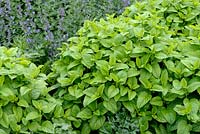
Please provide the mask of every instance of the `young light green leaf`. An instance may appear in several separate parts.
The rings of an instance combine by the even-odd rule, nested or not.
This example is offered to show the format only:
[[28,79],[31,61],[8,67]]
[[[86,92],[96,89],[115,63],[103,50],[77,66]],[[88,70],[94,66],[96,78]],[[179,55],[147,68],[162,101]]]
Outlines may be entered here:
[[119,81],[119,77],[114,73],[110,73],[110,77],[116,82],[118,83]]
[[173,81],[173,86],[176,90],[180,90],[182,87],[180,81],[176,80]]
[[101,39],[100,42],[104,47],[109,48],[112,46],[113,42],[112,40],[108,39]]
[[150,73],[154,72],[153,71],[153,69],[152,65],[148,64],[146,64],[145,69]]
[[125,45],[125,48],[130,51],[132,51],[133,47],[133,43],[130,39]]
[[191,126],[192,125],[187,124],[187,121],[182,119],[180,120],[178,120],[177,130],[177,134],[190,134]]
[[140,77],[139,80],[143,85],[146,89],[150,89],[152,87],[152,83],[147,79]]
[[109,65],[112,66],[116,64],[116,56],[113,54],[112,53],[109,57]]
[[192,83],[188,85],[187,90],[190,94],[191,93],[198,89],[199,87],[200,89],[200,82],[192,82]]
[[164,109],[161,111],[165,119],[168,123],[173,124],[176,120],[176,112],[172,111],[174,110],[168,109]]
[[161,69],[158,63],[156,62],[155,61],[152,65],[152,69],[154,69],[152,71],[154,72],[152,72],[155,77],[158,78],[159,78],[161,73]]
[[111,113],[116,113],[118,109],[117,108],[117,104],[114,99],[110,99],[112,100],[106,101],[103,102],[103,106],[109,111],[113,112]]
[[86,89],[82,92],[85,94],[86,94],[86,95],[91,97],[92,96],[96,93],[97,89],[96,87],[90,87]]
[[146,117],[142,117],[139,119],[139,123],[140,129],[143,133],[144,132],[147,130],[148,130],[149,126],[149,123],[147,118]]
[[122,63],[116,63],[114,67],[113,68],[114,72],[115,70],[119,70],[128,69],[130,67],[126,64]]
[[13,90],[6,86],[1,86],[0,89],[1,87],[0,94],[3,99],[14,100],[15,99],[15,95],[13,91]]
[[84,109],[80,111],[77,115],[77,117],[82,119],[85,120],[83,119],[88,119],[92,118],[92,111],[88,108],[84,108]]
[[90,119],[89,123],[89,127],[90,125],[91,130],[97,130],[101,127],[102,127],[104,123],[106,118],[103,116],[94,116]]
[[42,111],[45,113],[49,113],[53,111],[57,104],[55,103],[48,102],[44,102],[42,107]]
[[129,88],[122,86],[120,86],[120,97],[126,95],[129,89]]
[[112,98],[118,94],[119,93],[119,89],[117,88],[113,85],[109,86],[107,94],[108,98]]
[[[143,55],[141,59],[141,63],[140,67],[143,67],[141,68],[146,67],[144,66],[148,63],[149,59],[151,56],[150,54],[146,54],[144,55]],[[136,62],[137,64],[137,61]]]
[[5,131],[2,129],[0,129],[0,133],[3,134],[7,134],[6,131]]
[[22,107],[29,107],[29,105],[26,100],[22,99],[21,98],[17,104]]
[[19,132],[21,130],[21,126],[17,124],[14,120],[11,120],[14,118],[10,118],[11,122],[10,120],[10,128],[14,131]]
[[143,37],[145,31],[144,28],[139,27],[135,27],[134,30],[134,34],[137,35],[135,36],[139,38]]
[[88,123],[84,123],[82,129],[81,130],[81,134],[90,134],[91,130],[91,129]]
[[81,119],[77,119],[79,120],[76,120],[72,122],[74,127],[77,128],[79,128],[81,125],[82,120]]
[[187,80],[186,82],[185,78],[182,78],[180,83],[181,85],[181,87],[186,88],[187,88]]
[[57,118],[63,117],[64,113],[64,110],[62,106],[57,105],[54,112],[54,117]]
[[73,107],[71,109],[71,115],[75,117],[77,116],[77,115],[80,111],[80,109],[78,105],[73,105]]
[[23,116],[23,111],[21,107],[13,107],[13,112],[17,122],[20,122]]
[[92,97],[101,97],[103,93],[105,86],[105,84],[100,84],[102,85],[98,85],[100,86],[98,87],[96,92],[94,96]]
[[162,106],[163,106],[163,102],[160,96],[155,96],[157,97],[153,97],[150,102],[151,105]]
[[9,120],[8,114],[5,112],[4,111],[1,119],[0,117],[0,123],[3,127],[8,128],[9,128],[10,121]]
[[2,86],[4,82],[5,78],[4,74],[3,76],[2,74],[0,77],[0,86]]
[[184,106],[180,105],[176,105],[173,110],[175,111],[180,115],[184,115],[189,114],[192,110],[192,106],[189,100],[190,99],[185,98],[183,102],[184,104]]
[[136,89],[140,87],[138,84],[137,78],[135,77],[132,77],[128,78],[128,79],[127,83],[130,89]]
[[131,90],[128,90],[128,97],[129,101],[133,100],[136,96],[136,92]]
[[132,113],[134,113],[136,108],[136,107],[133,101],[125,101],[121,103],[124,104],[122,105]]
[[123,84],[125,84],[128,76],[127,71],[123,70],[120,71],[116,74],[119,79],[119,82]]
[[108,62],[104,60],[98,60],[97,62],[96,60],[97,69],[99,69],[103,75],[109,75],[109,73],[110,67]]
[[100,97],[98,96],[91,97],[86,95],[84,98],[83,103],[84,107],[85,107]]
[[166,86],[167,85],[168,77],[168,72],[165,68],[164,70],[162,70],[161,76],[160,80],[161,78],[161,82],[163,86]]
[[32,122],[29,124],[28,123],[28,127],[31,131],[35,132],[38,131],[39,127],[40,129],[40,124],[38,122],[34,121]]
[[45,132],[46,133],[54,133],[54,128],[53,124],[49,121],[46,121],[42,122],[42,124],[40,130],[41,131]]
[[91,68],[93,66],[94,62],[94,59],[93,61],[94,57],[90,54],[83,54],[82,57],[81,63],[88,68]]
[[75,86],[71,86],[68,88],[69,94],[76,97],[77,99],[84,95],[82,90],[77,88],[79,87],[76,85]]
[[129,68],[128,71],[128,77],[132,77],[137,76],[141,73],[135,68]]
[[145,91],[143,91],[139,93],[137,100],[137,107],[140,108],[141,108],[151,100],[152,96],[151,94]]
[[27,121],[31,120],[36,119],[42,116],[37,112],[35,111],[33,111],[31,112],[26,115],[26,120],[29,120]]

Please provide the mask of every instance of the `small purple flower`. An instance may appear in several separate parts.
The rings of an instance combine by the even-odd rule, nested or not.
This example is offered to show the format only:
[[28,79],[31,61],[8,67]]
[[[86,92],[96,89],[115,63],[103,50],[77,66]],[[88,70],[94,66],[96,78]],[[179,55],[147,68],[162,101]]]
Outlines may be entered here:
[[63,27],[64,17],[61,17],[59,20],[58,29],[62,31],[64,30]]
[[0,8],[0,14],[2,15],[4,11],[3,8]]
[[60,8],[60,16],[63,17],[64,17],[65,13],[64,8]]
[[44,30],[47,31],[50,29],[50,25],[48,19],[46,17],[44,25]]
[[40,29],[36,29],[35,32],[36,33],[40,33]]
[[45,38],[47,41],[53,41],[54,35],[53,37],[53,33],[49,30],[48,30],[46,35]]
[[9,27],[8,26],[7,33],[7,39],[10,44],[11,41],[11,31]]
[[130,5],[130,0],[123,0],[125,8],[126,7]]
[[20,3],[17,7],[17,8],[18,13],[21,19],[22,16],[22,11]]
[[63,36],[64,40],[66,39],[67,41],[68,37],[68,33]]
[[6,6],[9,12],[10,10],[11,12],[11,5],[10,0],[6,0]]
[[31,27],[27,27],[27,33],[29,33],[30,35],[31,31]]
[[31,43],[32,41],[32,39],[30,38],[28,38],[26,39],[27,43]]
[[31,4],[29,0],[26,0],[26,6],[28,10],[31,10],[32,8]]

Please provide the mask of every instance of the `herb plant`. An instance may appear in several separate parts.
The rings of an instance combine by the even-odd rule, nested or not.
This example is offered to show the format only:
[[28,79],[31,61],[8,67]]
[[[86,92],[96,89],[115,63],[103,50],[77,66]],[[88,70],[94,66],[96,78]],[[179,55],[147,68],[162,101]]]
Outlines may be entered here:
[[49,133],[72,132],[73,130],[69,122],[60,117],[60,113],[62,112],[62,101],[54,98],[48,93],[50,89],[48,87],[46,81],[47,78],[45,74],[41,73],[42,66],[37,66],[29,61],[25,57],[21,56],[17,48],[8,49],[4,47],[0,47],[0,134],[17,133]]
[[34,0],[0,0],[0,46],[11,46],[18,47],[29,57],[37,64],[44,64],[46,60],[51,60],[55,58],[57,53],[58,53],[57,48],[61,46],[62,42],[66,42],[69,37],[76,36],[77,31],[83,24],[84,20],[88,20],[99,19],[107,14],[111,14],[113,13],[120,14],[123,10],[125,6],[123,0],[103,0],[99,1],[93,0]]
[[106,116],[107,120],[104,125],[100,128],[99,133],[102,134],[139,134],[139,124],[138,119],[131,116],[129,111],[127,109],[123,108],[122,109],[118,111],[118,112],[114,114],[108,113]]
[[200,0],[146,0],[148,1],[138,2],[127,8],[121,16],[117,17],[111,15],[106,18],[99,21],[86,21],[81,29],[77,33],[78,37],[73,37],[68,40],[61,49],[60,59],[54,62],[51,75],[49,73],[49,83],[54,84],[55,89],[51,91],[56,97],[64,101],[65,113],[65,118],[73,124],[73,128],[85,134],[98,130],[104,125],[108,111],[115,114],[123,107],[127,109],[131,114],[135,114],[139,121],[140,133],[145,134],[153,133],[162,134],[167,134],[176,133],[181,134],[200,133],[200,102],[199,98],[200,92],[200,49],[199,45],[200,35]]

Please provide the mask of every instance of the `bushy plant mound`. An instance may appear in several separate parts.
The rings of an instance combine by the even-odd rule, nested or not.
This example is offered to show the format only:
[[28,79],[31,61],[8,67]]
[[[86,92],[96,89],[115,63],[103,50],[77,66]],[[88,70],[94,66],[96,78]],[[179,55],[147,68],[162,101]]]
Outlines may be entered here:
[[41,66],[38,67],[30,61],[23,57],[19,55],[19,51],[15,48],[8,49],[4,47],[0,47],[0,134],[19,133],[28,133],[32,132],[43,133],[59,133],[66,132],[70,131],[70,124],[66,121],[60,117],[60,110],[62,106],[62,101],[61,101],[50,96],[48,92],[52,90],[47,87],[46,79],[46,75],[41,73]]
[[65,118],[73,124],[74,129],[80,130],[85,134],[101,128],[107,120],[106,115],[110,112],[114,114],[123,107],[130,111],[131,115],[139,118],[140,133],[148,133],[168,134],[172,133],[185,134],[200,132],[200,102],[199,98],[200,90],[200,15],[200,0],[150,0],[143,2],[139,2],[131,6],[119,17],[108,16],[106,20],[102,19],[99,21],[87,21],[78,33],[79,37],[74,37],[69,39],[69,43],[66,43],[61,49],[61,57],[53,65],[53,71],[49,76],[52,83],[58,83],[55,92],[55,97],[58,97],[64,101]]

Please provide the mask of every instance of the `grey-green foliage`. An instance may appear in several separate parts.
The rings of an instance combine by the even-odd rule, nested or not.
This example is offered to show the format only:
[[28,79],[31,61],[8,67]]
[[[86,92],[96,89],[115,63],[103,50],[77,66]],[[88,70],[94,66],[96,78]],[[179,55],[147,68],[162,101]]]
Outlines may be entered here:
[[0,0],[0,46],[4,45],[7,46],[17,46],[36,62],[39,64],[43,63],[50,58],[54,57],[57,52],[57,48],[60,47],[62,42],[67,40],[69,37],[76,36],[76,32],[83,24],[84,20],[88,20],[99,19],[106,16],[106,14],[114,14],[112,13],[120,14],[123,10],[125,6],[123,0],[97,0],[44,0]]
[[107,120],[100,130],[99,131],[100,134],[138,134],[139,132],[139,123],[137,118],[136,117],[132,117],[130,113],[130,112],[123,108],[121,110],[114,114],[109,113],[109,115],[108,113],[106,117],[107,119]]

